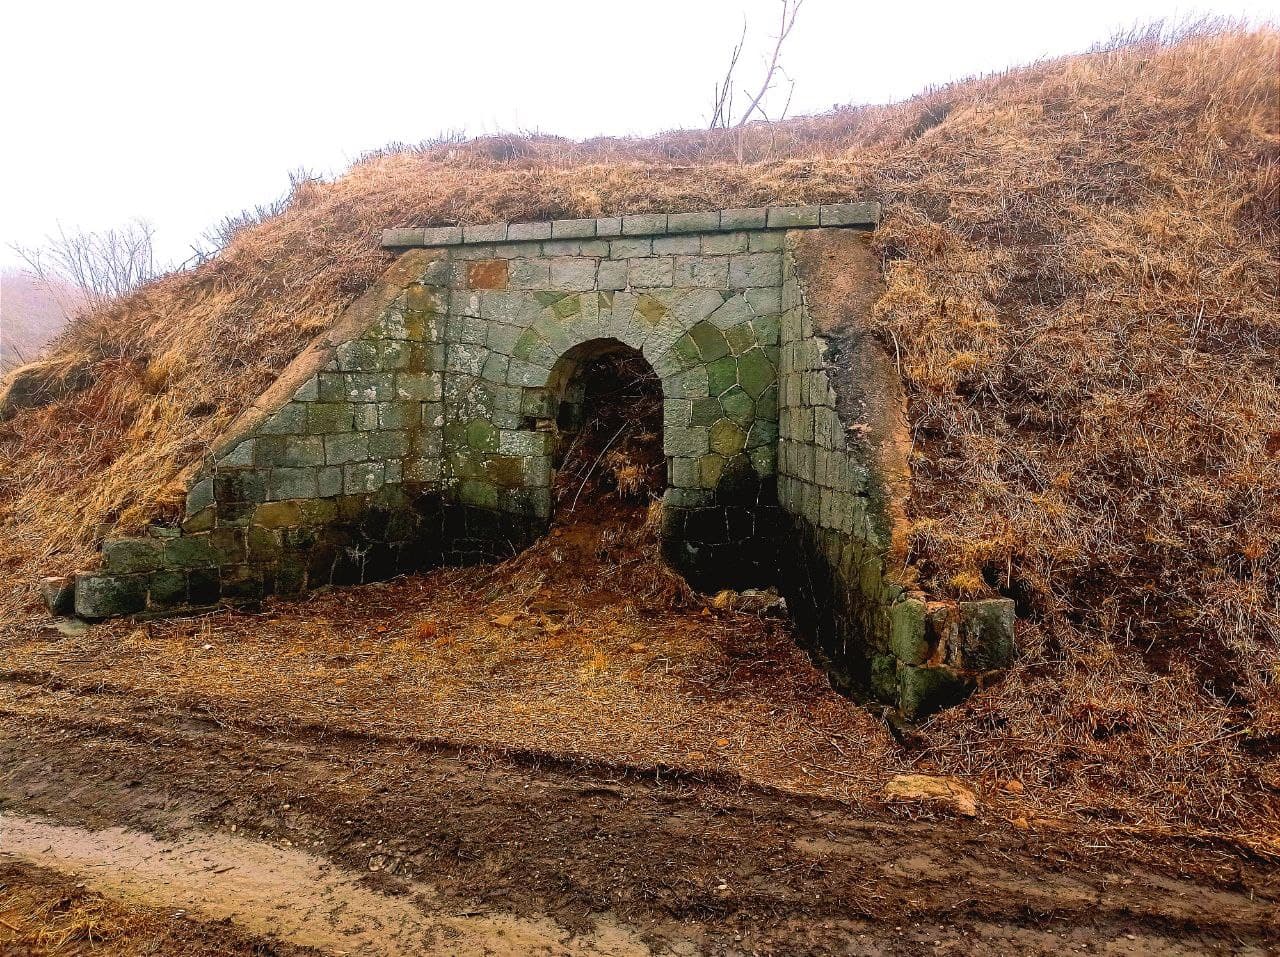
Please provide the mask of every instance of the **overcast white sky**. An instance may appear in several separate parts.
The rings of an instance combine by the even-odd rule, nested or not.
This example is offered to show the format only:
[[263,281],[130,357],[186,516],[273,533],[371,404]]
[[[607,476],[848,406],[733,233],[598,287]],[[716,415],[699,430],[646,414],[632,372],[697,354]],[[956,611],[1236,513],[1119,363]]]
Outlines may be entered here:
[[[127,2],[5,2],[0,17],[0,77],[4,116],[0,171],[0,264],[13,264],[9,243],[37,244],[58,225],[98,230],[140,215],[154,223],[161,256],[179,262],[202,230],[226,214],[281,194],[294,167],[332,175],[365,150],[394,141],[414,142],[447,131],[536,130],[579,138],[705,125],[712,91],[746,15],[751,27],[740,73],[743,80],[757,76],[776,23],[778,0],[508,0],[297,2],[291,0]],[[836,104],[886,102],[950,80],[1084,48],[1137,21],[1207,12],[1275,20],[1276,2],[1201,0],[1190,7],[1160,0],[1099,0],[943,3],[806,0],[784,58],[796,85],[791,113],[815,112]]]

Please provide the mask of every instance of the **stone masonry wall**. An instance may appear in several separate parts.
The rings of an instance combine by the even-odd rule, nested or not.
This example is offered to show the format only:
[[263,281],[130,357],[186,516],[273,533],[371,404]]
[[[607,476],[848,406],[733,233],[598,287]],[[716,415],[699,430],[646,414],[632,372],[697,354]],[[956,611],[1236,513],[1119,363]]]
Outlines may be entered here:
[[289,594],[324,585],[366,582],[443,560],[442,467],[443,331],[447,306],[447,257],[419,250],[404,257],[347,310],[337,327],[319,337],[229,429],[189,485],[184,519],[178,527],[153,526],[145,536],[106,540],[101,570],[74,578],[74,612],[87,618],[208,606],[220,601],[257,599],[269,593]]
[[[900,379],[890,357],[865,327],[865,312],[875,300],[874,288],[878,269],[862,237],[822,230],[789,234],[784,262],[778,496],[788,521],[788,534],[782,535],[781,583],[795,618],[812,651],[839,689],[884,702],[912,721],[964,697],[989,672],[1005,667],[1013,655],[1013,603],[1003,599],[968,602],[926,602],[924,594],[911,588],[905,562],[905,500],[909,445]],[[821,316],[826,328],[816,331],[814,317]],[[859,290],[851,295],[851,276]]]
[[[575,374],[586,359],[610,350],[632,350],[649,362],[662,383],[668,486],[663,502],[663,547],[668,560],[702,590],[781,582],[803,633],[839,688],[879,698],[915,718],[961,695],[1012,651],[1012,613],[1008,603],[928,603],[905,583],[898,546],[907,465],[891,412],[902,405],[896,373],[858,330],[815,328],[814,316],[834,315],[879,282],[875,268],[846,276],[846,289],[822,296],[834,263],[866,264],[857,231],[875,225],[875,206],[851,204],[387,231],[383,245],[401,252],[394,264],[239,417],[193,475],[181,524],[105,542],[101,569],[49,584],[50,605],[89,618],[172,611],[378,579],[435,565],[493,560],[530,544],[552,521],[552,485],[561,428],[582,398]],[[812,252],[844,243],[827,265]]]

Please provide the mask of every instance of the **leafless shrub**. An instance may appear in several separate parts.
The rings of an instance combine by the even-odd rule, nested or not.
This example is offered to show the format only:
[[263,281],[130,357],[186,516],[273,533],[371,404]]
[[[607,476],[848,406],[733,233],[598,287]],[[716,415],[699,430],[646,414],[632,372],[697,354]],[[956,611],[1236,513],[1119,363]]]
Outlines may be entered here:
[[289,172],[289,189],[278,197],[264,204],[257,204],[227,216],[203,232],[198,243],[192,247],[193,254],[182,266],[201,263],[211,259],[228,246],[243,230],[257,225],[283,212],[309,186],[320,181],[320,177],[304,167],[299,167]]
[[144,219],[135,219],[121,227],[98,232],[68,231],[59,225],[57,235],[49,237],[43,247],[33,248],[14,244],[13,248],[39,280],[51,286],[61,280],[70,284],[81,294],[86,305],[91,309],[101,308],[160,275],[155,259],[153,244],[154,228]]

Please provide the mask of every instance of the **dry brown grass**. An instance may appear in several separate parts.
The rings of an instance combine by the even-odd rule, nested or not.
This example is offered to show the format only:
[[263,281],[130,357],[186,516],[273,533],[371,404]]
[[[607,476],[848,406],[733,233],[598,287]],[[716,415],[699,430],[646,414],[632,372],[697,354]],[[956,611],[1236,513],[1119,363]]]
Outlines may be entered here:
[[333,184],[301,183],[284,213],[242,231],[216,261],[158,282],[75,327],[58,348],[94,361],[99,385],[71,399],[15,417],[0,438],[0,573],[14,588],[1,607],[15,616],[33,608],[32,580],[87,561],[103,522],[129,529],[177,504],[183,471],[246,403],[387,264],[376,237],[385,224],[428,224],[864,198],[883,200],[887,213],[877,236],[888,285],[875,319],[901,361],[915,437],[911,554],[927,587],[943,595],[1003,591],[1019,599],[1026,656],[1005,682],[934,721],[924,738],[943,768],[1027,776],[1064,790],[1126,796],[1121,817],[1133,824],[1275,831],[1280,780],[1280,371],[1280,211],[1280,33],[1220,26],[1168,42],[1149,38],[939,89],[897,106],[845,110],[751,132],[744,166],[731,163],[735,143],[712,131],[574,144],[548,138],[501,137],[370,156]]

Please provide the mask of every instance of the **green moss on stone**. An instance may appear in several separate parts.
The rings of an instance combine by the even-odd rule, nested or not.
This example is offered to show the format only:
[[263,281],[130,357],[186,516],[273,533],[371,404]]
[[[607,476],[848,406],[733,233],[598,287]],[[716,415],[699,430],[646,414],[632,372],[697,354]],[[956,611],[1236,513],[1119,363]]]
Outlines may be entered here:
[[693,326],[689,334],[697,346],[701,357],[704,362],[711,362],[726,356],[730,353],[729,345],[723,333],[710,322],[702,321]]
[[731,356],[727,356],[709,364],[707,368],[709,394],[717,397],[723,394],[737,383],[737,360]]
[[776,370],[762,350],[754,349],[741,356],[738,360],[738,381],[753,398],[761,396],[771,386],[776,382]]
[[738,453],[745,447],[746,433],[738,424],[726,418],[716,422],[710,429],[710,447],[712,451],[727,457]]

